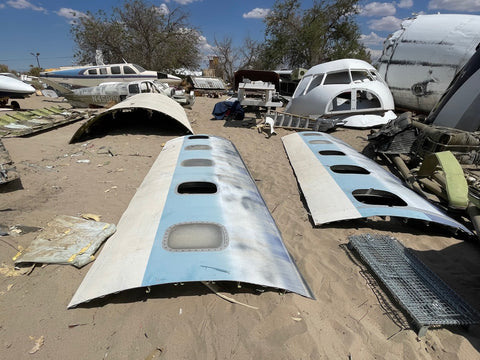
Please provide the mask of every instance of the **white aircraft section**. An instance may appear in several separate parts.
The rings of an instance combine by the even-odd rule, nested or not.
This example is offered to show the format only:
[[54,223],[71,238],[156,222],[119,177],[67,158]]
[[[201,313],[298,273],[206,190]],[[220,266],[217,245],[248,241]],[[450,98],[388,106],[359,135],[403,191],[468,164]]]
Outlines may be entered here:
[[0,96],[6,96],[14,98],[18,97],[22,98],[35,92],[35,88],[28,84],[27,84],[20,80],[15,79],[9,76],[0,75]]
[[373,66],[364,61],[356,59],[341,59],[317,65],[308,70],[298,85],[284,112],[304,116],[329,118],[347,115],[364,114],[372,114],[363,120],[370,118],[376,125],[388,122],[388,117],[383,117],[384,113],[393,110],[395,106],[392,95],[386,84]]
[[379,72],[389,86],[392,93],[397,107],[427,113],[431,111],[434,106],[446,90],[455,75],[474,53],[477,46],[480,42],[480,16],[474,15],[444,14],[420,15],[402,22],[401,29],[393,33],[385,40],[383,51],[378,66]]

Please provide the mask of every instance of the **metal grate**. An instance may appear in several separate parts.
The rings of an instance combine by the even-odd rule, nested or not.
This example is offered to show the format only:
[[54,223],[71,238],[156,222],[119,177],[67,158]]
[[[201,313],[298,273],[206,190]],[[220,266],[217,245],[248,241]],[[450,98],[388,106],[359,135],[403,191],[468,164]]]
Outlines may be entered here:
[[480,315],[466,303],[445,283],[419,260],[410,249],[406,248],[394,238],[386,235],[363,234],[349,237],[349,245],[358,251],[361,257],[370,267],[400,304],[410,315],[420,327],[420,335],[424,335],[428,326],[451,325],[467,325],[480,323]]

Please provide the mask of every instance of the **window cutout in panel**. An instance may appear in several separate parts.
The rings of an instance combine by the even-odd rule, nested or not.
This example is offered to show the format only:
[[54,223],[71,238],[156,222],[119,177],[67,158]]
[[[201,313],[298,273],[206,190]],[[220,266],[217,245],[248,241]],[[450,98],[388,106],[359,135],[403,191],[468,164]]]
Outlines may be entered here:
[[212,160],[208,159],[203,159],[199,158],[197,159],[188,159],[181,162],[181,166],[189,167],[202,166],[213,166],[214,162]]
[[345,153],[342,152],[337,150],[322,150],[318,152],[320,155],[331,156],[345,156]]
[[228,244],[228,238],[226,229],[220,224],[205,222],[190,222],[188,223],[184,223],[176,224],[168,228],[164,236],[162,244],[164,249],[168,251],[184,252],[189,251],[217,251],[225,249]]
[[209,136],[205,135],[191,135],[193,136],[189,136],[188,139],[209,139]]
[[317,132],[310,132],[308,133],[304,133],[300,135],[304,137],[314,136],[318,137],[322,137],[322,134]]
[[380,108],[382,106],[379,98],[373,93],[369,91],[365,90],[358,90],[357,93],[356,108],[359,110],[371,109]]
[[213,194],[217,192],[217,187],[214,183],[208,182],[204,182],[198,181],[200,182],[189,182],[181,183],[177,188],[177,192],[180,194]]
[[197,145],[189,145],[185,147],[185,150],[210,150],[212,149],[211,146],[207,145],[203,145],[199,144]]
[[339,71],[341,72],[329,73],[328,73],[324,81],[324,85],[337,84],[350,84],[351,81],[349,72],[347,71]]
[[351,111],[352,110],[351,97],[351,91],[349,91],[341,93],[332,100],[328,106],[328,108],[327,112],[347,111]]
[[315,88],[321,85],[324,75],[325,74],[316,74],[318,75],[314,75],[313,78],[305,92],[305,94],[309,93],[311,91]]
[[330,144],[333,142],[326,140],[312,140],[308,142],[311,144]]
[[359,166],[353,165],[334,165],[330,166],[330,168],[333,172],[343,174],[357,174],[361,175],[366,174],[364,175],[370,174],[370,172],[364,168]]
[[356,200],[362,203],[369,205],[394,206],[407,206],[408,204],[402,199],[398,196],[390,192],[382,190],[372,189],[356,189],[352,193]]

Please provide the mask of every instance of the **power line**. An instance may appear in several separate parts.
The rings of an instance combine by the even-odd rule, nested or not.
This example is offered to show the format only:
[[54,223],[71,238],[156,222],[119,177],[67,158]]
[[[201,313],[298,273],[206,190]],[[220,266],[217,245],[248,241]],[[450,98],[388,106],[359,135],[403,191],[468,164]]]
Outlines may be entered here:
[[[44,60],[53,59],[58,59],[73,58],[73,56],[66,56],[48,57],[43,57],[42,55],[42,59]],[[10,59],[0,59],[0,61],[22,61],[31,60],[31,58],[29,56],[28,58],[24,58]]]

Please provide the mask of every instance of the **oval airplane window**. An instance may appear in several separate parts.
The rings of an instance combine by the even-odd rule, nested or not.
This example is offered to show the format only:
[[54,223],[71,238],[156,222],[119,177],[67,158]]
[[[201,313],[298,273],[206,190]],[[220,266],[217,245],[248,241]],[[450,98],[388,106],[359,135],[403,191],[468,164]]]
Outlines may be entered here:
[[189,182],[181,183],[177,188],[177,192],[180,194],[213,194],[217,192],[217,188],[216,184],[210,182],[196,181],[191,181],[193,182]]
[[299,135],[306,137],[314,136],[318,137],[322,137],[323,135],[321,133],[317,132],[311,132],[307,133],[302,133]]
[[345,156],[345,153],[342,152],[337,150],[322,150],[318,152],[320,155],[331,156]]
[[357,189],[352,192],[352,194],[356,200],[360,202],[368,205],[391,206],[406,206],[408,205],[405,201],[395,194],[387,191],[374,189]]
[[212,160],[208,159],[196,158],[198,159],[188,159],[181,162],[181,166],[187,167],[206,166],[213,166],[214,164],[214,162]]
[[216,251],[224,249],[228,246],[228,238],[226,229],[220,224],[205,222],[189,222],[187,223],[181,223],[173,225],[166,230],[162,244],[163,248],[168,251],[179,251],[183,252],[190,251]]
[[199,145],[189,145],[185,147],[185,150],[211,150],[212,148],[211,146],[207,145],[197,144]]
[[326,140],[312,140],[308,142],[311,144],[330,144],[333,142]]
[[329,167],[333,172],[341,174],[356,174],[361,175],[365,174],[370,174],[370,172],[366,169],[362,167],[354,165],[333,165]]

